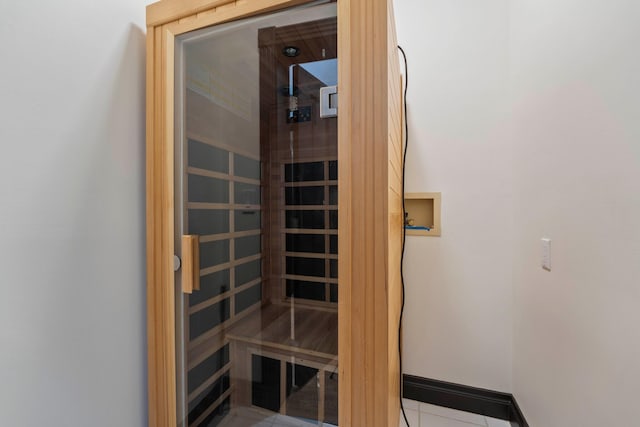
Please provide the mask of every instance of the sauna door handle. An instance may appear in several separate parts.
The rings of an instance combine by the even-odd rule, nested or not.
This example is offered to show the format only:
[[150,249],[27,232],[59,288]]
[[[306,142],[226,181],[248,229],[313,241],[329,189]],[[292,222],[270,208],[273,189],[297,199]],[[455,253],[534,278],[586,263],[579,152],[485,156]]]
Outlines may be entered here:
[[200,272],[199,249],[199,235],[183,235],[182,239],[181,280],[183,293],[191,294],[195,290],[200,290]]

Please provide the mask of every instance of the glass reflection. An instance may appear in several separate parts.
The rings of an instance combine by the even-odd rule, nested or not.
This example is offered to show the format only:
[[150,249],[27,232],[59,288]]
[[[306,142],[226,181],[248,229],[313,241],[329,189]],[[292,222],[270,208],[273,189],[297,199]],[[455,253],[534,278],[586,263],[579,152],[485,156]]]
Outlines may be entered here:
[[178,426],[338,425],[337,380],[337,311],[338,289],[337,211],[338,207],[337,148],[337,118],[320,118],[320,88],[337,85],[336,3],[323,3],[199,30],[176,39],[176,142],[176,215],[179,233],[200,235],[200,289],[189,295],[181,294],[178,274],[176,315],[178,379]]

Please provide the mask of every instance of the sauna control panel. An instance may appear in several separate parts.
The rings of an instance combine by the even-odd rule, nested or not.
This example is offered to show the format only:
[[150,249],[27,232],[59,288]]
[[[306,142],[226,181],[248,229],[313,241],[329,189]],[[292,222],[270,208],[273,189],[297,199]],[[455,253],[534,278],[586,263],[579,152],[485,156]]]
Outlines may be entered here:
[[312,106],[303,106],[294,110],[288,109],[287,112],[287,123],[294,123],[307,122],[311,121],[312,110]]

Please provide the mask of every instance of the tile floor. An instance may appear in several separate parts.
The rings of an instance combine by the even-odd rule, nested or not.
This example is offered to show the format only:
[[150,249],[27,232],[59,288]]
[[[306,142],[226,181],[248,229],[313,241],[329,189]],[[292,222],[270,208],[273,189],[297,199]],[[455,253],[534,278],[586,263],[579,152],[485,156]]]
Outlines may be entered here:
[[[404,399],[404,405],[410,427],[510,427],[510,422],[475,414]],[[319,427],[318,422],[289,417],[282,415],[256,411],[250,408],[243,408],[228,415],[220,425],[222,427]],[[399,427],[407,427],[401,413]],[[330,424],[321,424],[322,427],[335,427]]]
[[[486,427],[511,427],[508,421],[491,418],[480,415],[428,404],[406,399],[403,399],[405,411],[409,422],[409,427],[475,427],[479,426]],[[408,427],[401,413],[400,427]]]
[[334,425],[325,423],[321,424],[315,421],[291,417],[279,414],[275,414],[264,411],[257,410],[254,408],[241,408],[235,410],[224,418],[218,427],[335,427]]

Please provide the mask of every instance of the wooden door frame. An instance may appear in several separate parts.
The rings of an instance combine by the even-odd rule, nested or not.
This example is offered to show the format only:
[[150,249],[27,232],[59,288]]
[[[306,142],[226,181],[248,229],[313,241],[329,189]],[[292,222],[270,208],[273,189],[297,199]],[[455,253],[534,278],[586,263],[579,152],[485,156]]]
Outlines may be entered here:
[[[391,0],[338,0],[339,100],[338,148],[339,168],[339,304],[339,422],[341,426],[388,427],[398,422],[399,400],[398,320],[401,294],[399,274],[402,231],[401,126],[400,78]],[[311,2],[307,0],[163,0],[147,6],[147,154],[146,158],[147,206],[147,315],[149,427],[170,427],[176,425],[175,307],[173,262],[174,250],[174,37],[189,31]]]

